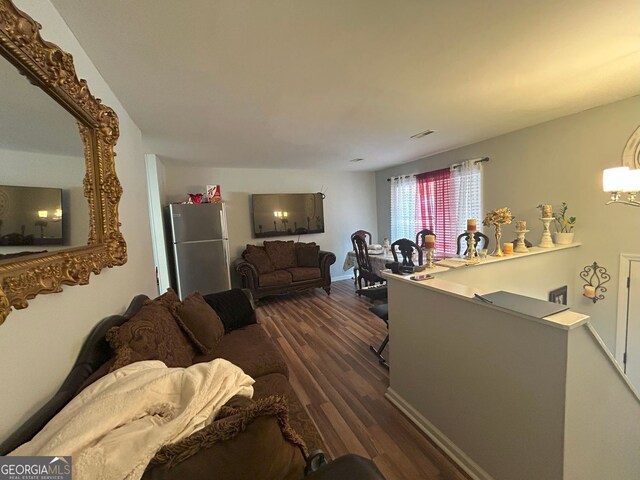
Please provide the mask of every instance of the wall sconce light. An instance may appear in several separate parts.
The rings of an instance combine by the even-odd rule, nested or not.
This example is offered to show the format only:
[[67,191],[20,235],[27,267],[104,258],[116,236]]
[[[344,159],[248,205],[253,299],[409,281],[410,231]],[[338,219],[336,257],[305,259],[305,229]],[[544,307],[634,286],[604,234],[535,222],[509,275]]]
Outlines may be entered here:
[[[605,204],[618,203],[633,206],[640,207],[640,202],[636,200],[640,191],[640,169],[632,169],[625,166],[623,167],[610,168],[603,171],[603,192],[611,192],[611,200]],[[627,200],[621,200],[621,193],[627,193]]]
[[599,266],[596,261],[591,265],[585,266],[582,272],[579,274],[582,279],[586,281],[585,285],[583,287],[583,295],[591,300],[595,303],[599,300],[605,298],[603,294],[608,290],[603,285],[609,281],[611,277],[607,272],[606,268]]

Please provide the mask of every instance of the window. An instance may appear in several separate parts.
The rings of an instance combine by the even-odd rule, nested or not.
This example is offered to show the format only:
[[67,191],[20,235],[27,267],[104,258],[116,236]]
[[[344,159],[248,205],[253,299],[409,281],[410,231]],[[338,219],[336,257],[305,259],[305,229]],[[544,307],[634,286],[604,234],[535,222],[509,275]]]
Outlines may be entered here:
[[391,179],[391,242],[403,238],[414,239],[416,232],[420,230],[416,228],[416,217],[415,213],[416,201],[416,183],[415,176],[410,176],[398,177]]
[[466,220],[470,218],[482,219],[481,189],[482,173],[481,162],[468,161],[455,167],[428,172],[413,176],[395,178],[391,180],[391,229],[392,241],[402,238],[415,239],[416,232],[426,228],[431,229],[436,235],[436,251],[445,256],[455,256],[457,236],[466,230]]

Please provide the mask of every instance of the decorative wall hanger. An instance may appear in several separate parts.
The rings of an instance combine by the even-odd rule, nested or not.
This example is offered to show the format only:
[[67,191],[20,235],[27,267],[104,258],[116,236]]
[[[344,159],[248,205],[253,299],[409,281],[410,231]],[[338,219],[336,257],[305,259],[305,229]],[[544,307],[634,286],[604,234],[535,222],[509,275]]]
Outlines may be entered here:
[[596,261],[591,265],[585,266],[583,270],[580,274],[581,278],[586,281],[585,285],[583,287],[583,295],[592,300],[594,304],[599,300],[606,298],[603,294],[608,290],[603,285],[609,281],[611,277],[607,272],[606,268],[599,266]]

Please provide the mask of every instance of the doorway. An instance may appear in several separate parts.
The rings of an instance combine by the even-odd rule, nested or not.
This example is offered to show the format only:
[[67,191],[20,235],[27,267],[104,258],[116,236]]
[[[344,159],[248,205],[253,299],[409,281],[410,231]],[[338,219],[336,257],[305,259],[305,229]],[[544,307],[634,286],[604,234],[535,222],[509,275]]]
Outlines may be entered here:
[[622,254],[620,264],[620,282],[618,308],[618,324],[616,346],[616,357],[630,381],[636,389],[640,391],[640,255]]

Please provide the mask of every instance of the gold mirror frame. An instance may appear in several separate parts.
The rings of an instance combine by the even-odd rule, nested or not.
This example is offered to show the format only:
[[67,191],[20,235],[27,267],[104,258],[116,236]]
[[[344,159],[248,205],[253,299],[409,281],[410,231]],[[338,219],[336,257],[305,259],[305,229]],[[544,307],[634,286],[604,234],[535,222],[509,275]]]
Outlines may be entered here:
[[79,80],[76,75],[72,57],[57,46],[42,39],[39,32],[41,25],[14,6],[10,0],[0,0],[0,54],[10,62],[35,85],[39,87],[75,117],[77,121],[84,146],[86,172],[83,180],[84,194],[88,201],[90,221],[87,246],[65,249],[51,253],[26,256],[0,262],[0,325],[4,321],[13,308],[20,309],[28,307],[28,300],[41,293],[54,293],[62,291],[62,285],[88,284],[90,273],[99,274],[103,268],[126,264],[127,250],[125,241],[119,229],[118,206],[122,193],[122,188],[116,174],[113,150],[119,135],[118,117],[113,110],[91,95],[85,80]]

